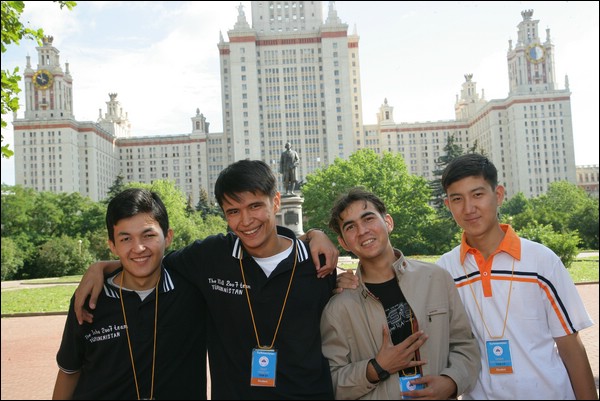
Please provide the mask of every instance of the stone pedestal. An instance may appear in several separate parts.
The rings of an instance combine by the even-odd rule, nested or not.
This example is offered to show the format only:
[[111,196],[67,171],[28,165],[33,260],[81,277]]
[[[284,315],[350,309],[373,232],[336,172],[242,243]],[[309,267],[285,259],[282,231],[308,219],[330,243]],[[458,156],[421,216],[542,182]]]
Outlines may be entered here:
[[281,207],[279,212],[277,215],[277,224],[289,228],[298,236],[304,234],[303,228],[302,205],[304,200],[301,196],[295,195],[282,195],[281,200]]

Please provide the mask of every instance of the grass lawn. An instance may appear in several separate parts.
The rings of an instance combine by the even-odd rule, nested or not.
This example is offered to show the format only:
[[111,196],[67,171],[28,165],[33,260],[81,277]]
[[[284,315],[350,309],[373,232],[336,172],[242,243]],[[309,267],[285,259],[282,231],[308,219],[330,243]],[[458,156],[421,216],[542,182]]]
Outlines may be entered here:
[[[572,278],[575,283],[598,282],[599,280],[599,260],[598,256],[590,256],[592,257],[577,258],[568,270]],[[410,256],[409,259],[415,259],[424,261],[434,263],[439,259],[439,256],[431,256],[427,255],[423,256]],[[343,269],[356,269],[357,264],[357,260],[354,259],[350,262],[342,262],[337,265]]]
[[[9,289],[2,289],[1,304],[1,314],[53,312],[67,312],[71,297],[81,276],[66,276],[68,277],[27,280],[23,283],[44,285],[43,287],[37,288]],[[599,260],[597,255],[592,257],[578,258],[568,270],[575,283],[594,282],[599,282]],[[358,261],[354,260],[348,262],[343,257],[338,266],[343,269],[355,269]],[[439,256],[414,256],[410,258],[433,262],[437,260]],[[46,284],[58,284],[50,286]]]

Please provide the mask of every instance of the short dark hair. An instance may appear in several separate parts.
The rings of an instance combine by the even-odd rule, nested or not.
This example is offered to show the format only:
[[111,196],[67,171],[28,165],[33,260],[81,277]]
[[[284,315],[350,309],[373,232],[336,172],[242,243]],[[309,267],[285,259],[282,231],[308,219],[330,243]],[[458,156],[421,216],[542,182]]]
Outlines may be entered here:
[[128,188],[116,195],[108,204],[106,215],[106,225],[109,239],[114,243],[114,227],[121,219],[129,218],[141,213],[148,213],[158,222],[165,236],[166,236],[169,229],[169,221],[166,207],[157,193],[141,188]]
[[483,177],[485,181],[487,181],[494,190],[498,183],[498,179],[497,170],[493,163],[485,156],[475,153],[469,153],[460,156],[452,160],[446,167],[442,175],[441,182],[444,191],[447,192],[448,187],[457,181],[467,177]]
[[244,159],[233,163],[221,171],[215,183],[215,197],[222,208],[225,196],[229,197],[239,202],[239,194],[243,192],[250,192],[254,194],[261,193],[274,198],[277,192],[277,180],[270,166],[260,160],[252,160]]
[[331,210],[329,223],[328,224],[331,229],[341,236],[342,234],[340,225],[341,221],[341,214],[353,203],[357,201],[364,201],[366,207],[366,202],[371,202],[382,216],[387,213],[386,207],[382,200],[376,196],[376,195],[362,187],[355,187],[350,189],[347,193],[340,195],[335,202]]

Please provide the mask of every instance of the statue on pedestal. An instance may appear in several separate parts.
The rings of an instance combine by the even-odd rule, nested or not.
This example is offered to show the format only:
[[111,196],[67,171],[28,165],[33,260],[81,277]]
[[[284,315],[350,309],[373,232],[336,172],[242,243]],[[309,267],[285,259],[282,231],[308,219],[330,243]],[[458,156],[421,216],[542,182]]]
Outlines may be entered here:
[[289,142],[285,144],[285,151],[281,153],[280,164],[280,172],[283,176],[283,181],[285,193],[287,195],[294,195],[294,189],[297,183],[296,173],[296,169],[299,163],[299,157],[297,152],[291,149],[291,145]]

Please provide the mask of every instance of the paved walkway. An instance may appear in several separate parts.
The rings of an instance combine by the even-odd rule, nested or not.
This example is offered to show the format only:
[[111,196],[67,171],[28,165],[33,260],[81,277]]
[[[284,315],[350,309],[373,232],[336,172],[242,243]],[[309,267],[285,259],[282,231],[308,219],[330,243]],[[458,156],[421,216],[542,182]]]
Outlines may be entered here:
[[[59,346],[66,316],[62,315],[1,318],[1,400],[42,400],[51,398],[57,371],[55,356]],[[598,389],[599,377],[599,284],[577,285],[589,313],[596,324],[580,333],[588,354]]]

